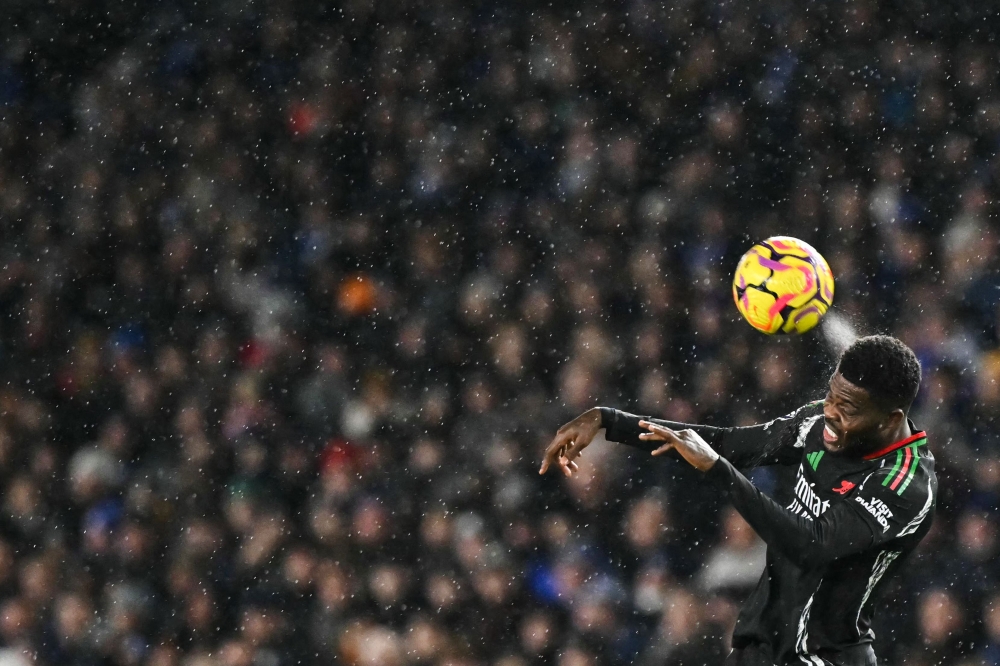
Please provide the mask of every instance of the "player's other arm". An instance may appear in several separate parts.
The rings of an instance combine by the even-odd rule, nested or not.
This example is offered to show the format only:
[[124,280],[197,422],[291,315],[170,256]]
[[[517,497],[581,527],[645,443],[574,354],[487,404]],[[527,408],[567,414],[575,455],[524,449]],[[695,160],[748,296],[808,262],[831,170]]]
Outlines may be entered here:
[[881,470],[871,475],[847,501],[838,502],[816,520],[809,520],[782,507],[765,495],[729,462],[692,431],[673,431],[654,424],[647,424],[651,436],[664,444],[657,452],[674,448],[689,464],[706,473],[706,479],[717,484],[727,492],[734,506],[767,544],[798,566],[814,566],[855,554],[892,539],[914,533],[929,516],[933,503],[933,485],[922,472],[916,490],[906,496],[889,482],[883,483],[895,470]]
[[876,536],[868,524],[848,502],[838,502],[816,520],[811,520],[793,513],[765,495],[724,458],[720,458],[706,474],[706,478],[726,490],[733,505],[766,544],[800,567],[821,565],[866,550],[875,544]]
[[607,439],[649,451],[656,449],[661,443],[645,437],[650,432],[640,424],[646,422],[664,426],[674,431],[689,430],[695,432],[715,450],[739,468],[746,468],[772,464],[797,464],[802,454],[796,447],[800,439],[800,430],[807,430],[815,421],[807,420],[810,408],[820,414],[818,403],[811,403],[792,413],[769,422],[752,426],[724,428],[700,425],[686,424],[631,414],[623,411],[604,407],[599,407]]
[[914,534],[926,526],[932,518],[934,502],[934,486],[925,473],[917,474],[912,487],[900,491],[892,486],[891,470],[885,469],[872,474],[863,485],[844,501],[837,502],[816,520],[810,520],[794,514],[764,495],[744,476],[724,459],[720,458],[707,473],[708,478],[726,489],[734,506],[766,543],[800,566],[821,564],[852,555],[893,540]]

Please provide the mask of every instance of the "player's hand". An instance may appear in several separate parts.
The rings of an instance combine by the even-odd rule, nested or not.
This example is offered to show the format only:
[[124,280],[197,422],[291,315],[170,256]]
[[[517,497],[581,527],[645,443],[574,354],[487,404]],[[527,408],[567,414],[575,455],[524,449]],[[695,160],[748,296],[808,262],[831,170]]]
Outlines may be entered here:
[[601,428],[601,416],[599,408],[594,408],[585,412],[571,421],[560,427],[552,441],[545,451],[539,474],[545,474],[551,466],[558,465],[567,477],[571,477],[579,468],[575,460],[586,446],[590,444]]
[[643,420],[638,424],[651,432],[639,434],[640,439],[646,441],[664,441],[664,445],[652,451],[652,455],[657,456],[674,449],[690,464],[700,471],[705,472],[709,470],[720,457],[703,438],[694,431],[689,429],[675,431],[667,427]]

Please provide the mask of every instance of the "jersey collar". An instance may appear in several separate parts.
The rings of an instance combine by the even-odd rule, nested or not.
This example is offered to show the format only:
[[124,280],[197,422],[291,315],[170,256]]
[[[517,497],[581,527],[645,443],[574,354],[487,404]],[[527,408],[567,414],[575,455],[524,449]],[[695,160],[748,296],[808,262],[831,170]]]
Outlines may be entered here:
[[906,438],[898,441],[870,454],[863,456],[864,460],[872,460],[883,456],[905,446],[926,438],[926,433],[923,431],[919,431]]

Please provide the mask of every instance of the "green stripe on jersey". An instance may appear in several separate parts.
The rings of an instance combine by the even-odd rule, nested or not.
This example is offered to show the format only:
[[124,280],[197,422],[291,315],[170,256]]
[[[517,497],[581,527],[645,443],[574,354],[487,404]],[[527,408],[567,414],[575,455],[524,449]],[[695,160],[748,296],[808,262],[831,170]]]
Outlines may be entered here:
[[806,455],[808,461],[812,469],[816,471],[819,463],[825,452],[826,451],[816,451]]
[[926,438],[922,438],[909,446],[912,452],[913,458],[909,473],[906,479],[897,491],[900,496],[910,483],[914,475],[919,463],[919,454],[918,447],[921,445],[926,443]]
[[896,462],[894,466],[889,474],[883,481],[882,485],[885,486],[889,485],[896,475],[902,463],[904,456],[903,449],[897,449],[897,455]]

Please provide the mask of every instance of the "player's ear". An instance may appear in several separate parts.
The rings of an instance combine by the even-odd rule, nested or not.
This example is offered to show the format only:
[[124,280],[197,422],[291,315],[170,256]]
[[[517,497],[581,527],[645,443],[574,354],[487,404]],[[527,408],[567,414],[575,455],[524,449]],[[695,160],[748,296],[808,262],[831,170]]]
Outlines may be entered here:
[[906,418],[904,411],[899,408],[897,408],[889,412],[883,423],[883,427],[890,432],[898,428]]

